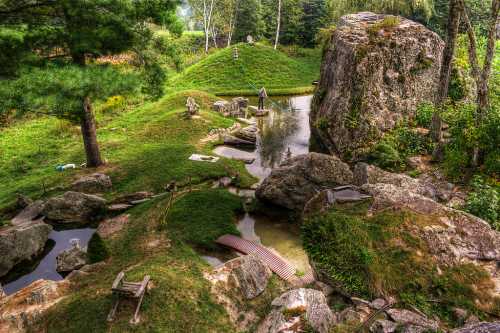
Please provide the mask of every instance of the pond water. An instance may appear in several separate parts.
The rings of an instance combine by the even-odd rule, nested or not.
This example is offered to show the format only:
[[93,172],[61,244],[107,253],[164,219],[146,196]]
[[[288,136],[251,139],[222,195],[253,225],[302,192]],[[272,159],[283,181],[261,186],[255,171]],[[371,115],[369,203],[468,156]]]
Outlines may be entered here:
[[53,246],[52,248],[46,249],[46,253],[41,260],[31,272],[24,274],[13,281],[2,281],[7,283],[2,286],[7,295],[11,294],[27,286],[38,279],[54,280],[55,281],[62,280],[64,277],[56,271],[56,258],[59,253],[71,247],[70,240],[76,238],[80,240],[80,245],[83,247],[87,246],[89,241],[96,229],[90,228],[83,228],[81,229],[65,230],[59,231],[53,230],[50,234],[47,246]]
[[[272,97],[268,99],[267,106],[271,111],[268,116],[255,118],[259,130],[256,148],[250,151],[242,150],[224,146],[217,147],[214,151],[218,155],[230,158],[241,158],[246,159],[255,158],[254,162],[246,165],[247,170],[261,182],[286,158],[289,149],[293,156],[309,152],[310,129],[309,124],[309,115],[312,96],[278,97]],[[301,242],[299,225],[289,222],[286,216],[270,218],[264,215],[254,215],[246,213],[239,221],[237,226],[242,238],[259,243],[275,251],[282,257],[297,268],[299,272],[307,273],[311,270],[308,259]],[[250,105],[256,105],[256,100],[250,99]]]
[[[252,151],[247,151],[224,146],[220,146],[216,148],[215,153],[221,156],[232,158],[255,158],[254,162],[245,166],[250,174],[261,180],[268,176],[273,168],[277,167],[286,157],[288,148],[293,156],[309,152],[309,141],[310,137],[309,116],[312,95],[307,96],[279,97],[273,97],[268,99],[267,106],[271,111],[268,116],[255,118],[259,131],[256,148]],[[256,105],[255,99],[250,99],[251,105]]]

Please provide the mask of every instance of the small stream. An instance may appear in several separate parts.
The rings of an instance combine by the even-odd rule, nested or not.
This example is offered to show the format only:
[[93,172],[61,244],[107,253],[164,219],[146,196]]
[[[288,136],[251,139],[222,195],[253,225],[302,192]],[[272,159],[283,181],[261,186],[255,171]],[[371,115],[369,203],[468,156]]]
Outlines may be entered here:
[[[250,151],[242,150],[226,146],[219,146],[214,150],[215,154],[229,158],[241,158],[248,159],[255,158],[254,162],[246,165],[246,169],[261,182],[271,173],[272,169],[280,165],[287,156],[288,151],[294,156],[309,152],[310,129],[309,124],[309,115],[312,96],[277,97],[271,97],[272,102],[267,102],[267,107],[272,109],[268,116],[255,118],[259,132],[256,149]],[[289,222],[286,216],[270,218],[262,214],[256,215],[247,213],[239,221],[237,226],[242,238],[260,243],[276,252],[303,273],[310,271],[310,267],[307,256],[302,246],[300,235],[300,225]],[[222,261],[214,257],[204,258],[213,266],[219,265]],[[256,105],[256,100],[250,99],[250,105]]]
[[[89,241],[96,229],[90,228],[82,228],[80,229],[64,230],[58,231],[54,230],[50,233],[44,254],[41,255],[42,258],[32,271],[18,276],[12,281],[2,281],[2,286],[7,295],[9,295],[27,286],[38,279],[43,279],[57,281],[64,279],[64,277],[56,271],[56,258],[59,253],[71,247],[70,240],[75,238],[79,238],[81,247],[86,247]],[[3,278],[9,279],[9,275]]]

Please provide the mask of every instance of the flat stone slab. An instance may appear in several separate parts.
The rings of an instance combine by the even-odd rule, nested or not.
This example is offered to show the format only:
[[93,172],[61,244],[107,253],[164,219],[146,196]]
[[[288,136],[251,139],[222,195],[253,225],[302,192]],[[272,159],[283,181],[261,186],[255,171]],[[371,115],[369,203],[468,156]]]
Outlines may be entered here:
[[195,161],[206,162],[216,163],[219,159],[219,157],[203,155],[199,154],[192,154],[189,158],[189,160]]
[[25,208],[16,216],[11,220],[11,224],[14,225],[18,225],[23,223],[24,222],[28,222],[33,220],[40,215],[44,207],[44,202],[41,200],[39,200],[34,202]]

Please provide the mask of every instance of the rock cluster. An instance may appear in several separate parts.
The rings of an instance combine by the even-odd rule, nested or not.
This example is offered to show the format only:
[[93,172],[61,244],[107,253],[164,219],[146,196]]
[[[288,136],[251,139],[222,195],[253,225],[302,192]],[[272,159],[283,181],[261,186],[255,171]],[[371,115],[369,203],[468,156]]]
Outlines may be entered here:
[[55,269],[59,272],[69,272],[80,269],[82,267],[87,264],[88,259],[87,258],[87,253],[86,248],[80,248],[78,241],[75,241],[70,248],[63,251],[56,257],[57,268]]
[[313,101],[310,115],[313,133],[319,143],[330,152],[348,159],[355,157],[394,126],[405,117],[413,115],[418,104],[425,101],[433,101],[438,90],[440,67],[444,43],[439,36],[422,25],[401,17],[386,16],[366,12],[344,16],[327,44],[321,68],[321,77]]

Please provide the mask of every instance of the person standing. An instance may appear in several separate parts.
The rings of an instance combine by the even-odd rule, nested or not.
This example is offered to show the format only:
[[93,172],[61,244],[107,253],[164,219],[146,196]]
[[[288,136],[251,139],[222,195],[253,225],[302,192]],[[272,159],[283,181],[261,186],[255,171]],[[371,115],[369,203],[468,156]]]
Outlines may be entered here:
[[268,97],[267,94],[266,89],[263,87],[262,87],[259,92],[259,102],[258,109],[260,110],[264,110],[264,99]]

